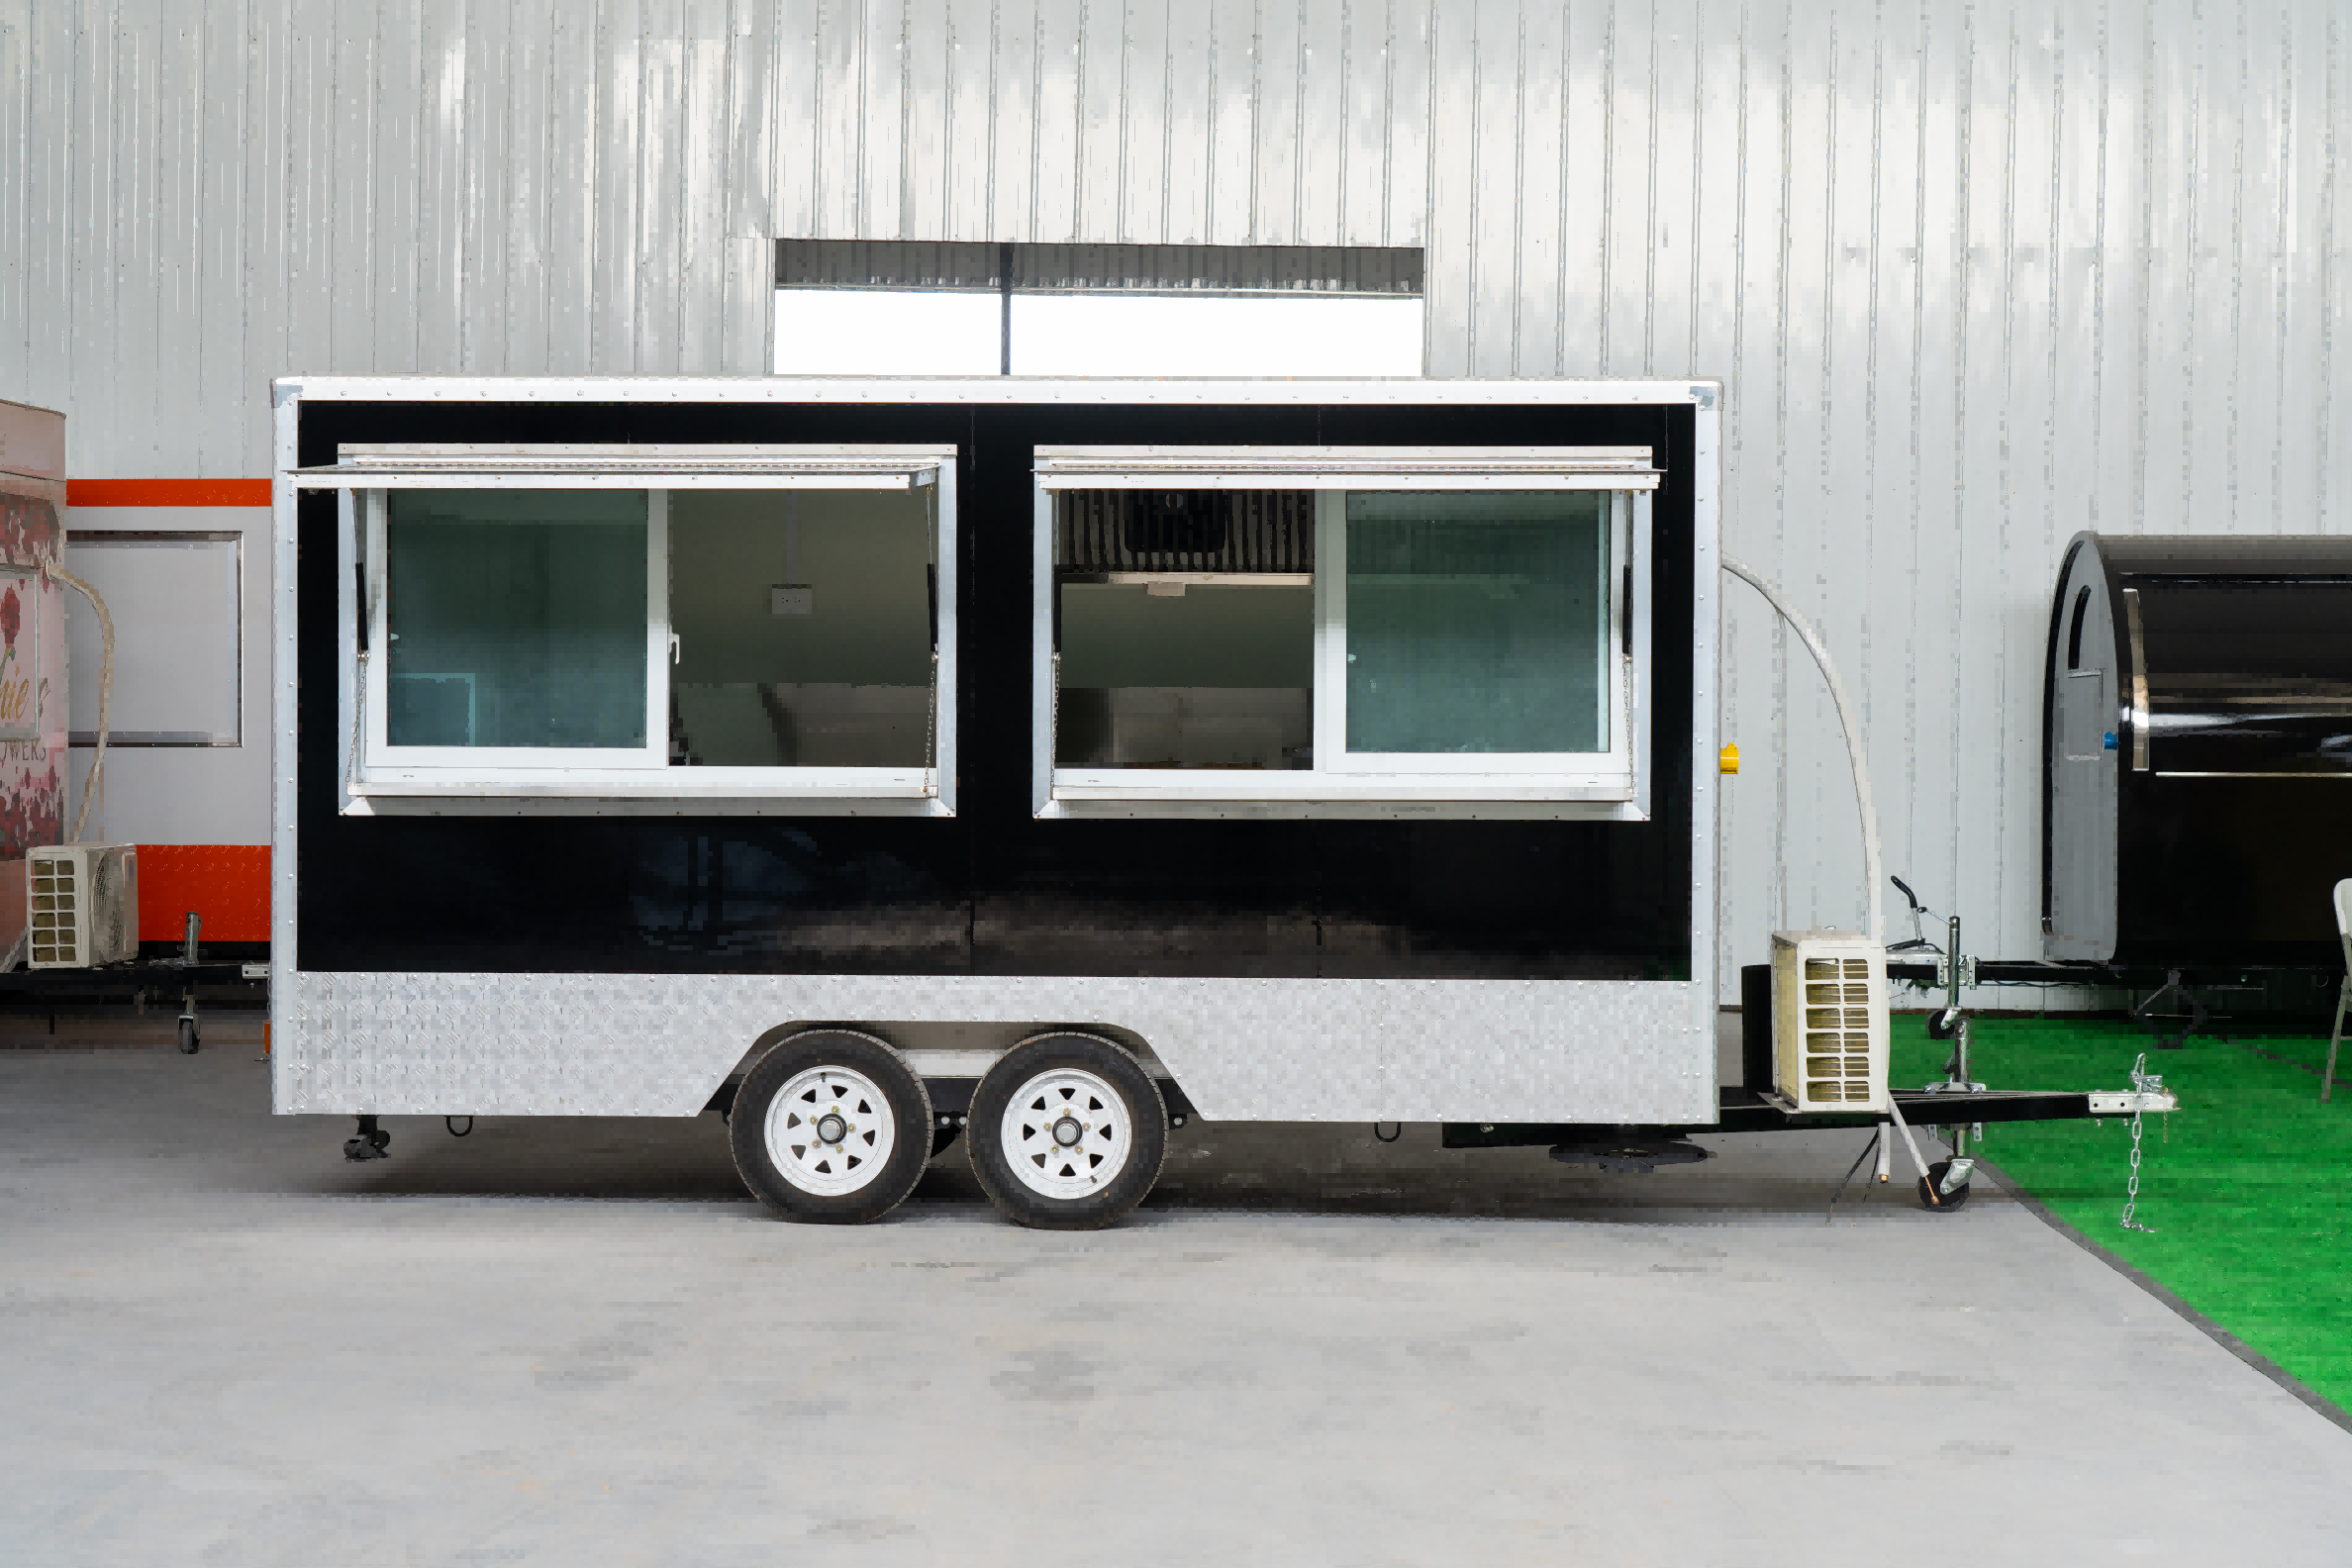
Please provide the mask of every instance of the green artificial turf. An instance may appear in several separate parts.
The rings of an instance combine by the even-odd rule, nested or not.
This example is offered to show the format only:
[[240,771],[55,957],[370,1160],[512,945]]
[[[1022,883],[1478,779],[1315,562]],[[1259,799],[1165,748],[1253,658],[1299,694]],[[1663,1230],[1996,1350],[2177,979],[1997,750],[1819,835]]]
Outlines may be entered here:
[[[2181,1050],[2155,1050],[2146,1032],[2119,1021],[1979,1018],[1972,1025],[1972,1077],[1999,1090],[2125,1089],[2137,1052],[2180,1098],[2179,1113],[2146,1119],[2137,1215],[2154,1233],[2119,1228],[2129,1150],[2129,1119],[1993,1125],[1979,1149],[1984,1157],[2095,1241],[2178,1294],[2184,1301],[2342,1410],[2352,1407],[2352,1088],[2339,1083],[2330,1105],[2317,1102],[2326,1036],[2235,1034],[2231,1040],[2196,1036]],[[1916,1087],[1940,1078],[1949,1046],[1927,1040],[1921,1015],[1894,1019],[1891,1074],[1896,1087]]]

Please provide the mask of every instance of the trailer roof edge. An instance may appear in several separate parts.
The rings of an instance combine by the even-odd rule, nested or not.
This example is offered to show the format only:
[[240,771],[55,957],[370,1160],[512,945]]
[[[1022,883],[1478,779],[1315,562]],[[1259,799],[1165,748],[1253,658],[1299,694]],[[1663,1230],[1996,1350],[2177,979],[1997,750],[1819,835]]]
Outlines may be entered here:
[[1247,378],[1159,379],[1006,377],[921,378],[908,377],[809,378],[766,376],[666,377],[662,376],[500,377],[421,375],[288,376],[273,382],[275,401],[676,402],[1075,404],[1316,404],[1334,403],[1441,404],[1684,405],[1712,411],[1721,403],[1721,383],[1695,379]]

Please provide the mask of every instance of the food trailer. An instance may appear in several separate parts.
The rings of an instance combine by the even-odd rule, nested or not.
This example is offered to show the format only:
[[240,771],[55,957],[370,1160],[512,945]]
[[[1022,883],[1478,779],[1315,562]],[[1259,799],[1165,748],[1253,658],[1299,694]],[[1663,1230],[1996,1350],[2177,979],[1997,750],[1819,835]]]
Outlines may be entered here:
[[[360,1118],[350,1154],[381,1153],[384,1115],[724,1115],[746,1186],[785,1217],[859,1222],[887,1213],[957,1134],[992,1200],[1029,1225],[1105,1225],[1142,1199],[1185,1119],[1445,1123],[1448,1140],[1645,1155],[1688,1129],[1886,1121],[1884,956],[1847,936],[1827,1033],[1718,1093],[1715,965],[1718,387],[1696,381],[502,380],[369,376],[277,384],[273,1008],[275,1110]],[[1787,1078],[1822,1072],[1826,1105]]]

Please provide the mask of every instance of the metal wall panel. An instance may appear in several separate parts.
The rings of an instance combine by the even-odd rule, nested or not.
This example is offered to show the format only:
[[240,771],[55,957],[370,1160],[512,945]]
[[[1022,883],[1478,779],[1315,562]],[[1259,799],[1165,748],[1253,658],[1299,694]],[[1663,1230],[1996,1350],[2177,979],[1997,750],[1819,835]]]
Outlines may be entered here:
[[[1889,861],[2005,954],[2037,950],[2039,646],[2055,552],[2074,531],[2340,532],[2352,444],[2330,429],[2345,378],[2349,21],[2335,0],[1981,3],[1953,0],[390,0],[360,9],[307,0],[8,0],[0,5],[0,395],[69,411],[74,472],[86,476],[257,475],[267,470],[266,379],[290,371],[762,372],[776,237],[1129,245],[1334,244],[1427,246],[1427,368],[1434,375],[1668,374],[1726,379],[1726,544],[1781,580],[1823,624],[1868,722]],[[1832,716],[1809,665],[1751,595],[1725,595],[1724,718],[1747,765],[1724,792],[1725,974],[1777,926],[1855,922],[1861,906],[1850,795]]]
[[32,85],[35,49],[29,19],[14,10],[0,14],[0,319],[12,330],[0,335],[0,385],[29,389],[32,382],[28,316],[36,263],[34,183],[39,151],[33,139],[34,107]]
[[1265,979],[365,973],[286,973],[277,996],[272,1107],[281,1114],[697,1115],[757,1038],[784,1022],[824,1019],[1027,1025],[1038,1019],[1111,1019],[1143,1038],[1209,1119],[1361,1122],[1390,1117],[1428,1121],[1570,1120],[1671,1123],[1706,1119],[1715,1106],[1703,987],[1659,982],[1554,981],[1336,981]]

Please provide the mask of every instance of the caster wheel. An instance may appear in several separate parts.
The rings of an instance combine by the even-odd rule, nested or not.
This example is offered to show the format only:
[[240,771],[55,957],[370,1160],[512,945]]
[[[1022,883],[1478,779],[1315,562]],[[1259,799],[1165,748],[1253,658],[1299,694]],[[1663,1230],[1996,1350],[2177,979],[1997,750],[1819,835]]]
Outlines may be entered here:
[[183,1054],[196,1054],[200,1048],[200,1035],[197,1024],[193,1019],[181,1018],[178,1023],[177,1042],[179,1051]]
[[1089,1229],[1111,1225],[1140,1202],[1156,1180],[1165,1154],[1167,1116],[1158,1087],[1127,1051],[1106,1040],[1081,1034],[1052,1034],[1022,1042],[993,1064],[975,1090],[966,1128],[974,1174],[997,1208],[1020,1225],[1050,1229]]
[[843,1030],[812,1030],[776,1043],[745,1075],[729,1114],[729,1132],[737,1169],[749,1190],[781,1218],[811,1223],[857,1224],[880,1219],[912,1192],[928,1161],[932,1119],[926,1087],[895,1049],[876,1038]]
[[[1926,1177],[1916,1182],[1921,1207],[1940,1213],[1953,1212],[1965,1206],[1971,1192],[1970,1170],[1964,1170],[1956,1187],[1949,1192],[1942,1190],[1952,1163],[1948,1160],[1930,1163]],[[1973,1170],[1973,1160],[1967,1163]],[[1931,1183],[1935,1193],[1930,1195]]]

